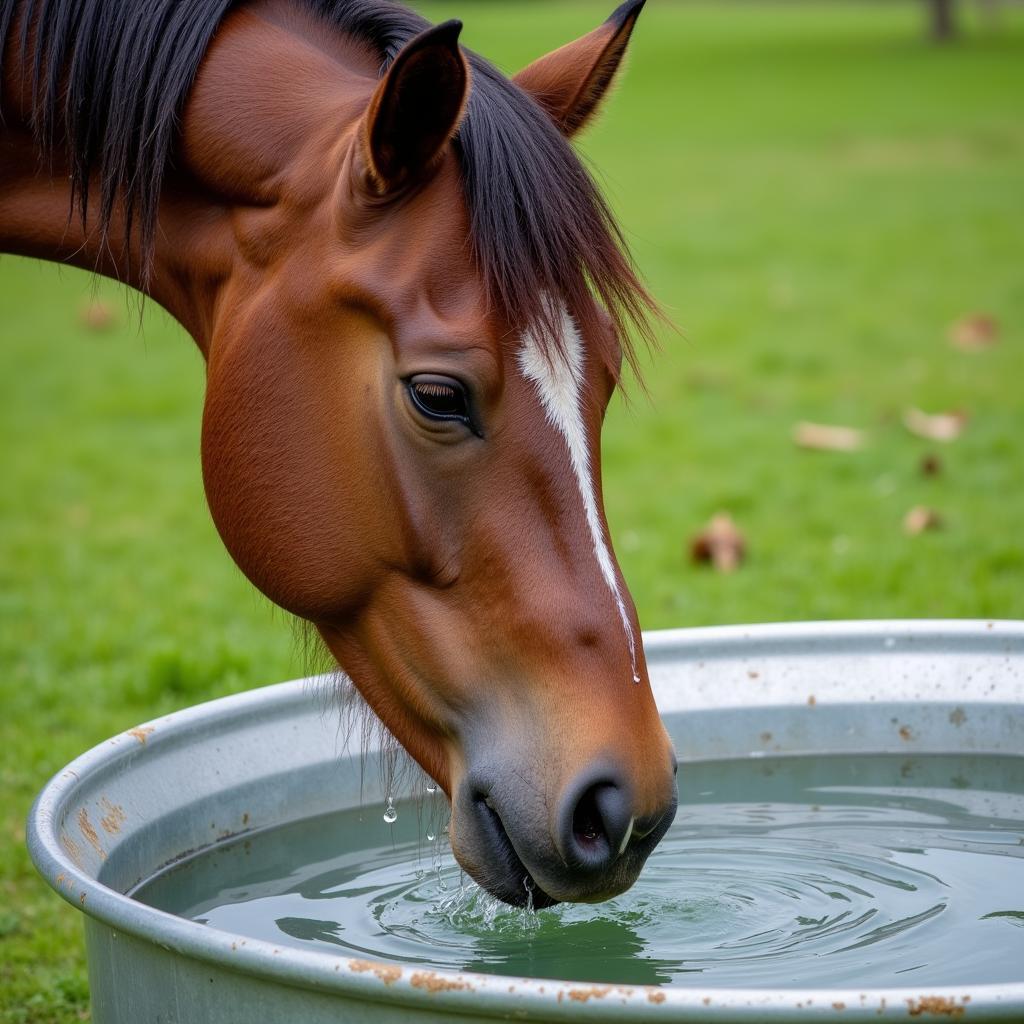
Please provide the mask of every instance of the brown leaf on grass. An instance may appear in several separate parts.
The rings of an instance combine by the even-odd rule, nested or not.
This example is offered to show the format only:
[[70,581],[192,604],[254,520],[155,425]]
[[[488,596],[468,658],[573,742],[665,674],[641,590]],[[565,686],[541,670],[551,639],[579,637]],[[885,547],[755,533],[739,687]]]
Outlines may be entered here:
[[793,440],[799,447],[816,450],[849,452],[856,451],[863,447],[865,440],[864,431],[844,426],[827,425],[808,422],[800,422],[794,427]]
[[713,517],[703,531],[694,537],[690,543],[690,552],[692,561],[699,564],[708,563],[721,572],[731,572],[738,568],[746,556],[746,540],[727,513],[719,513]]
[[903,421],[907,430],[919,437],[929,440],[947,443],[954,441],[960,436],[968,420],[967,414],[961,410],[931,415],[913,407],[904,412]]
[[999,323],[993,316],[986,314],[973,314],[964,317],[952,324],[949,330],[949,339],[952,346],[964,352],[977,352],[987,350],[997,343],[999,335]]
[[910,536],[915,536],[927,531],[941,529],[943,525],[942,517],[933,509],[923,506],[915,506],[906,513],[903,522],[903,528],[905,533]]
[[91,331],[100,332],[109,330],[117,324],[117,315],[113,307],[108,303],[100,299],[92,299],[82,307],[79,314],[79,321],[83,327]]

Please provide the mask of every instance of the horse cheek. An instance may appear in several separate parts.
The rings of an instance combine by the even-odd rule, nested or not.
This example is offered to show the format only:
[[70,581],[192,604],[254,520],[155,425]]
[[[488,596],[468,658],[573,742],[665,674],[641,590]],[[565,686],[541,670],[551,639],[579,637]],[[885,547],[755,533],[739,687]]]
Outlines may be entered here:
[[[266,340],[257,345],[235,345],[230,352],[211,363],[203,421],[202,456],[204,483],[212,517],[229,552],[244,574],[272,601],[294,614],[315,621],[339,621],[354,615],[364,603],[376,571],[374,551],[364,543],[364,525],[358,514],[361,446],[346,437],[345,425],[326,416],[300,360],[281,358],[284,344]],[[341,465],[341,453],[348,448],[349,466]]]

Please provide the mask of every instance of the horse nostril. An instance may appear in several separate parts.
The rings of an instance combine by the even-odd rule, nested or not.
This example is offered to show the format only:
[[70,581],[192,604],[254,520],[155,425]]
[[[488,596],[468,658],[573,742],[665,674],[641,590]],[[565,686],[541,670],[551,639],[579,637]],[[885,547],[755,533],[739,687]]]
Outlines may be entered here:
[[633,826],[628,797],[621,787],[608,779],[593,783],[576,785],[564,802],[559,822],[559,846],[566,862],[570,867],[596,871],[606,869],[617,859],[629,841]]
[[606,840],[603,820],[596,799],[596,791],[592,788],[586,792],[574,811],[572,824],[573,836],[578,844],[591,848]]

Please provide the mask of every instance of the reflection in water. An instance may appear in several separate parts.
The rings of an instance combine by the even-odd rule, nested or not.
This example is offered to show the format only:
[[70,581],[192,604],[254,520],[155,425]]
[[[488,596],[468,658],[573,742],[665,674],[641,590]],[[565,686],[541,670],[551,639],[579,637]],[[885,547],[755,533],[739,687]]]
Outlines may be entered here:
[[299,940],[331,943],[343,947],[347,945],[339,936],[343,926],[337,922],[316,920],[306,918],[285,917],[277,919],[274,923],[283,934]]
[[[675,961],[658,959],[649,955],[646,942],[626,924],[614,920],[597,917],[593,921],[546,928],[542,925],[530,940],[524,940],[515,960],[518,973],[525,977],[559,977],[551,968],[562,961],[567,947],[571,948],[574,965],[572,980],[598,983],[607,981],[607,962],[614,961],[617,966],[615,981],[620,984],[668,984],[683,966]],[[478,940],[476,948],[478,956],[460,965],[463,970],[486,973],[508,958],[507,940],[496,933]]]
[[1024,892],[1024,758],[935,756],[911,758],[785,758],[688,765],[682,773],[678,819],[632,890],[603,905],[563,905],[536,914],[502,906],[464,879],[448,853],[423,837],[438,834],[439,796],[431,806],[434,821],[402,807],[394,827],[382,823],[378,807],[298,823],[210,850],[147,883],[136,898],[219,929],[304,948],[428,967],[599,983],[766,987],[907,984],[960,984],[1018,980],[1024,956],[1024,911],[1013,897]]

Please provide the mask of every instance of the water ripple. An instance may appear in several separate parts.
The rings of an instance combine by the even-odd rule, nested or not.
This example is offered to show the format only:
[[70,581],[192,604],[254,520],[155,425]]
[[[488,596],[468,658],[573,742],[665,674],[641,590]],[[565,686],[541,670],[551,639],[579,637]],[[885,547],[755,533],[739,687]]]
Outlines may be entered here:
[[[156,880],[140,898],[225,930],[292,944],[418,965],[589,981],[767,987],[901,984],[900,976],[913,972],[915,984],[953,984],[1019,980],[1024,951],[1024,777],[1020,759],[918,758],[916,777],[899,758],[820,759],[812,764],[784,758],[755,769],[749,761],[689,768],[678,818],[632,890],[603,905],[565,905],[535,913],[501,905],[463,878],[452,858],[433,842],[426,851],[413,814],[403,815],[410,831],[379,834],[364,816],[354,837],[351,821],[321,819],[255,838],[244,862],[227,847],[213,863]],[[942,784],[949,778],[968,778],[971,771],[985,783],[972,791]]]

